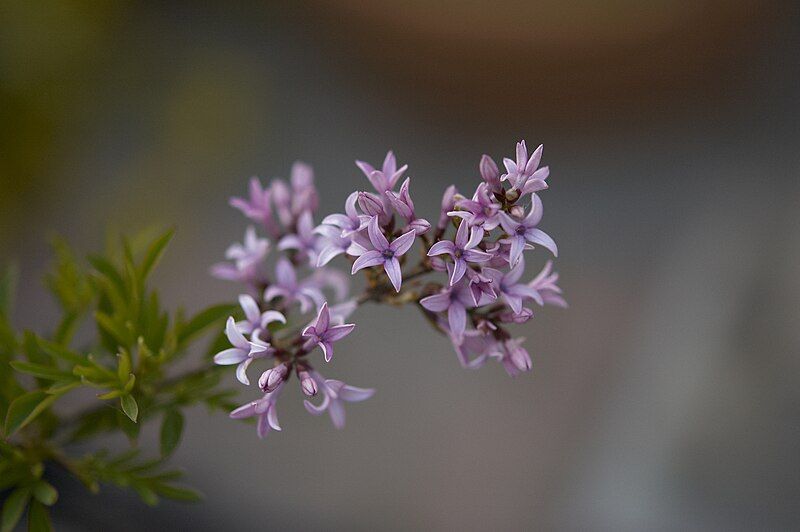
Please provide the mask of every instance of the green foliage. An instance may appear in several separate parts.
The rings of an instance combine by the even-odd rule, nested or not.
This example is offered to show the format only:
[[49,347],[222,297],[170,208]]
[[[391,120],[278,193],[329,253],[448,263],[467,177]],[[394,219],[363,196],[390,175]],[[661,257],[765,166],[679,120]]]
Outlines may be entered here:
[[[157,293],[148,288],[148,279],[174,234],[171,230],[145,243],[123,239],[115,251],[90,257],[84,266],[61,239],[54,242],[56,258],[54,270],[45,279],[63,314],[54,329],[47,334],[15,330],[11,322],[17,273],[13,266],[0,271],[0,497],[3,508],[0,532],[13,529],[27,510],[28,530],[51,530],[48,507],[58,502],[58,491],[47,480],[48,468],[56,464],[76,477],[93,493],[105,482],[134,490],[146,504],[156,504],[160,498],[188,501],[199,500],[199,493],[175,483],[181,476],[180,471],[164,469],[165,462],[179,445],[184,429],[184,409],[203,403],[210,409],[230,409],[232,392],[219,389],[221,372],[205,357],[197,370],[177,376],[171,368],[210,328],[222,333],[225,318],[236,311],[232,305],[216,305],[187,318],[181,310],[171,314],[162,307]],[[81,458],[70,457],[70,446],[109,431],[127,435],[132,449],[115,455],[102,449]],[[159,419],[160,452],[157,458],[144,459],[136,444],[142,426],[152,419]],[[58,400],[76,390],[90,390],[95,402],[78,415],[67,417],[58,414]],[[89,320],[97,334],[85,345],[74,345],[75,333]],[[217,334],[211,345],[220,342]]]

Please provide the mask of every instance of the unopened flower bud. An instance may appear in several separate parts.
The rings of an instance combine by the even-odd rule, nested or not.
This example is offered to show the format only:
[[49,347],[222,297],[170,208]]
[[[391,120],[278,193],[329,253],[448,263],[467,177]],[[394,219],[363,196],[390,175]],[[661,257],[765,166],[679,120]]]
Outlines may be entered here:
[[525,216],[525,208],[519,205],[514,205],[510,210],[510,215],[514,218],[519,219],[523,219]]
[[289,369],[286,364],[281,364],[265,371],[261,376],[258,383],[260,388],[265,392],[271,392],[282,382],[286,379]]
[[516,201],[520,197],[520,193],[518,190],[511,188],[513,189],[507,190],[505,196],[507,201],[511,202],[512,203]]
[[431,225],[427,220],[423,219],[415,219],[408,224],[408,229],[413,230],[417,236],[421,235],[425,233],[430,229]]
[[522,324],[530,320],[533,315],[533,311],[528,308],[523,308],[519,313],[514,313],[510,311],[507,311],[500,314],[499,319],[501,322],[506,323]]
[[523,372],[532,370],[532,362],[527,350],[517,345],[511,347],[510,358],[512,363],[518,370]]
[[437,230],[443,230],[450,219],[448,212],[452,211],[455,205],[455,200],[454,198],[457,193],[455,186],[451,185],[444,192],[441,204],[440,216],[437,225]]
[[500,173],[496,164],[492,158],[487,155],[483,155],[480,162],[479,167],[480,172],[483,179],[489,186],[492,192],[497,192],[501,190]]
[[358,192],[358,203],[363,212],[369,216],[381,216],[384,212],[383,206],[380,200],[373,194],[365,192]]
[[301,380],[301,387],[304,394],[310,397],[317,395],[318,391],[317,384],[311,377],[307,377]]

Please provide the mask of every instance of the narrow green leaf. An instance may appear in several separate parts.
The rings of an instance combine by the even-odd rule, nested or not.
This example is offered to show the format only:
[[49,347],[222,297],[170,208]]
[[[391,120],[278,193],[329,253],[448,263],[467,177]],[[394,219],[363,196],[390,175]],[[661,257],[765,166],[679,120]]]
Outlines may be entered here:
[[156,493],[166,498],[179,501],[188,502],[193,502],[202,500],[203,498],[202,494],[194,489],[168,484],[160,484],[154,487]]
[[125,284],[120,274],[112,263],[103,257],[99,256],[90,256],[88,259],[90,263],[95,269],[99,273],[108,280],[112,287],[115,288],[120,296],[125,293]]
[[119,345],[124,347],[130,345],[130,338],[129,331],[122,325],[113,320],[108,314],[96,310],[95,314],[95,318],[98,325],[101,329],[112,337]]
[[12,531],[20,519],[30,498],[30,487],[21,487],[14,490],[7,498],[3,506],[2,518],[0,521],[0,532],[12,532]]
[[15,399],[11,404],[6,415],[5,426],[5,433],[8,438],[34,420],[37,416],[51,405],[59,396],[47,394],[45,391],[37,390],[25,394]]
[[12,368],[19,372],[43,379],[57,381],[72,381],[77,379],[75,377],[72,373],[60,370],[56,367],[19,361],[9,362]]
[[177,410],[168,410],[164,415],[160,431],[160,448],[162,456],[168,456],[174,451],[180,441],[184,425],[184,416]]
[[52,506],[58,500],[58,491],[50,484],[44,480],[39,480],[32,486],[32,493],[35,499],[47,506]]
[[52,342],[37,336],[36,341],[40,348],[52,358],[66,361],[75,364],[81,364],[86,362],[85,357],[81,354],[72,350],[65,346],[58,343]]
[[37,500],[33,500],[29,506],[28,517],[28,532],[50,532],[52,528],[49,515],[49,511],[42,503]]
[[122,396],[120,400],[123,411],[128,417],[132,421],[136,423],[138,417],[139,409],[138,405],[135,399],[130,395]]
[[151,243],[146,252],[143,260],[139,267],[139,278],[143,281],[145,280],[161,258],[167,246],[174,234],[174,230],[169,230]]
[[222,304],[209,307],[197,314],[186,323],[181,326],[178,333],[178,344],[183,345],[186,341],[203,332],[209,327],[220,321],[220,329],[222,326],[222,320],[231,315],[236,309],[236,305]]
[[159,503],[159,498],[153,490],[145,486],[141,485],[134,485],[133,487],[144,503],[150,506],[155,506]]
[[74,380],[71,382],[55,382],[51,387],[46,390],[46,393],[53,395],[60,395],[65,393],[81,385],[80,381]]

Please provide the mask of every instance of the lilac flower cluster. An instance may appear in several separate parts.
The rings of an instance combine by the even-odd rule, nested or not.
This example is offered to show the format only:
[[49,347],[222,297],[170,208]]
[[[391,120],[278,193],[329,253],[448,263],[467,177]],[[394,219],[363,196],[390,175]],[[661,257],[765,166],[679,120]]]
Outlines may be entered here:
[[[305,400],[306,409],[315,416],[327,411],[337,429],[345,425],[344,403],[367,400],[375,390],[353,387],[338,380],[326,379],[310,364],[318,346],[325,362],[333,360],[334,344],[352,333],[356,325],[345,322],[358,306],[368,302],[417,305],[435,328],[449,337],[462,367],[474,369],[495,358],[511,376],[531,370],[531,358],[521,339],[511,336],[508,326],[528,321],[534,314],[528,303],[566,307],[550,260],[530,282],[522,281],[525,271],[524,252],[540,246],[557,256],[557,247],[552,238],[538,227],[544,210],[538,193],[546,189],[549,169],[541,166],[542,146],[529,155],[525,141],[518,142],[515,160],[504,159],[505,173],[485,154],[479,163],[480,181],[471,197],[461,195],[453,185],[444,192],[436,225],[418,216],[412,199],[406,165],[399,167],[391,150],[379,170],[362,160],[355,163],[371,184],[371,190],[353,191],[346,199],[343,213],[330,214],[317,224],[313,220],[319,203],[311,166],[298,162],[293,166],[289,183],[276,178],[265,188],[256,177],[250,181],[249,198],[234,198],[229,202],[260,228],[266,238],[259,237],[255,226],[248,226],[243,243],[231,245],[225,254],[228,261],[212,267],[213,276],[242,283],[247,291],[239,299],[244,320],[228,319],[225,333],[232,346],[214,356],[216,364],[237,366],[236,377],[242,384],[250,385],[246,370],[257,359],[269,363],[257,381],[263,396],[231,412],[231,418],[257,417],[259,437],[279,428],[276,401],[294,372],[303,394],[309,398],[322,394],[320,404]],[[365,272],[366,287],[358,297],[348,298],[347,276],[328,265],[337,257],[350,260],[350,273]],[[278,250],[272,276],[267,272],[266,260],[272,248]],[[419,259],[410,260],[415,244],[419,244]]]

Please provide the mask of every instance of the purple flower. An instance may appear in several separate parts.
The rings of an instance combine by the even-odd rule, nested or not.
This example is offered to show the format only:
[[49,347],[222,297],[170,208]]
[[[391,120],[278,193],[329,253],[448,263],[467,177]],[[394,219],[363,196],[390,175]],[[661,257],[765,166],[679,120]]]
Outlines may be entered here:
[[301,312],[305,313],[309,311],[313,303],[317,303],[318,306],[324,302],[324,297],[321,291],[312,282],[298,282],[295,270],[291,263],[288,259],[281,257],[276,264],[275,273],[275,282],[266,288],[264,295],[264,300],[269,301],[277,297],[283,297],[287,305],[295,302],[299,303]]
[[524,261],[520,261],[512,269],[505,273],[492,268],[483,268],[482,274],[491,278],[493,288],[503,299],[516,315],[523,312],[523,300],[527,298],[536,300],[541,299],[537,291],[526,284],[518,282],[524,270]]
[[500,192],[502,189],[500,173],[496,164],[492,158],[484,153],[479,164],[479,169],[483,180],[488,186],[490,192]]
[[316,384],[316,388],[323,394],[323,398],[322,402],[319,406],[315,405],[308,400],[304,400],[304,404],[307,411],[313,415],[321,415],[327,410],[335,428],[342,429],[345,424],[345,415],[344,402],[358,402],[363,401],[371,397],[375,393],[375,389],[367,389],[351,386],[346,384],[341,381],[330,379],[325,379],[315,371],[310,372],[312,378]]
[[249,185],[249,200],[237,197],[230,198],[229,204],[238,209],[247,217],[256,222],[260,222],[268,233],[273,237],[277,237],[280,232],[273,218],[271,199],[271,195],[269,189],[263,189],[258,177],[251,177]]
[[395,239],[390,244],[378,225],[378,217],[373,217],[368,225],[369,238],[374,249],[365,252],[357,258],[352,267],[351,275],[364,268],[382,265],[395,290],[399,293],[402,283],[402,276],[400,264],[398,258],[407,252],[411,247],[415,239],[415,234],[413,230],[403,234]]
[[387,225],[391,219],[392,215],[391,211],[391,207],[387,198],[368,192],[358,192],[358,198],[357,202],[360,208],[366,214],[361,217],[362,225],[366,224],[370,218],[377,216],[381,226]]
[[463,337],[467,321],[467,314],[466,309],[474,306],[472,295],[468,287],[466,282],[461,282],[455,285],[445,288],[439,293],[424,298],[420,300],[420,305],[432,312],[447,312],[449,329],[454,341],[460,342]]
[[258,383],[263,392],[269,392],[273,391],[287,379],[289,374],[289,366],[285,363],[281,363],[263,372]]
[[313,168],[309,165],[300,161],[295,161],[292,166],[290,179],[292,192],[292,213],[296,218],[302,213],[306,211],[315,212],[319,203],[317,191],[314,184],[314,175]]
[[229,416],[233,419],[242,419],[255,416],[258,416],[257,429],[258,437],[263,439],[271,429],[281,431],[277,416],[276,403],[279,395],[285,383],[281,383],[277,388],[272,391],[265,394],[262,398],[244,405],[232,411]]
[[462,221],[459,225],[455,238],[453,242],[446,240],[437,242],[432,246],[428,252],[428,256],[433,256],[445,254],[450,255],[454,261],[454,266],[451,273],[449,284],[452,286],[463,277],[467,269],[467,262],[476,263],[486,262],[492,258],[490,254],[475,248],[479,245],[483,238],[484,234],[483,228],[475,227],[470,231],[467,223]]
[[426,220],[417,218],[415,212],[414,204],[409,194],[410,178],[406,178],[401,187],[399,193],[387,190],[384,194],[395,210],[406,222],[408,227],[414,230],[416,235],[421,235],[428,231],[430,227],[430,223]]
[[541,305],[548,304],[564,308],[568,306],[562,295],[562,289],[556,284],[559,278],[558,273],[552,271],[553,263],[548,260],[543,269],[528,285],[538,293],[540,297],[536,301]]
[[448,213],[453,210],[455,203],[455,198],[458,192],[454,185],[450,185],[445,191],[442,198],[439,219],[437,223],[437,230],[440,231],[444,230],[450,219]]
[[543,213],[543,208],[540,198],[534,194],[530,212],[522,221],[517,221],[512,218],[502,211],[500,214],[500,222],[503,228],[508,235],[507,241],[511,244],[509,261],[511,266],[514,266],[521,258],[526,242],[540,245],[551,251],[555,257],[558,255],[557,245],[549,235],[535,227],[541,220]]
[[469,287],[475,306],[481,306],[489,303],[495,300],[497,296],[492,283],[492,278],[484,274],[469,268],[467,270],[467,277],[469,281]]
[[308,338],[304,347],[309,348],[318,345],[323,352],[326,362],[330,361],[333,355],[333,343],[345,337],[353,331],[355,324],[331,325],[329,309],[326,302],[321,307],[314,322],[302,331],[302,336]]
[[509,376],[516,376],[520,373],[530,371],[532,367],[532,362],[528,351],[520,345],[525,341],[525,337],[506,340],[498,344],[490,355],[495,358],[499,359]]
[[381,195],[388,190],[392,190],[397,182],[408,168],[407,164],[397,169],[396,159],[392,151],[388,151],[383,163],[382,170],[377,170],[368,163],[357,159],[356,164],[370,181],[376,191]]
[[318,244],[318,237],[314,230],[314,224],[313,217],[310,211],[303,211],[299,217],[296,226],[296,234],[290,234],[283,237],[279,242],[277,248],[281,250],[293,249],[298,251],[301,257],[309,261],[310,265],[314,266],[317,260]]
[[227,259],[235,261],[232,263],[219,263],[213,266],[211,270],[212,275],[220,279],[249,283],[257,281],[259,277],[259,267],[269,252],[269,240],[258,238],[254,226],[249,226],[246,231],[243,244],[235,243],[227,249],[225,255]]
[[477,369],[483,366],[487,359],[490,349],[496,342],[492,337],[477,330],[468,330],[464,334],[460,342],[453,339],[453,346],[459,361],[463,368],[470,369]]
[[504,164],[508,173],[501,178],[504,180],[509,180],[515,190],[519,191],[519,196],[545,189],[547,188],[546,180],[549,175],[549,167],[538,168],[542,155],[543,147],[541,144],[529,158],[525,141],[517,142],[516,155],[516,162],[508,158],[504,158]]
[[352,238],[344,236],[342,230],[331,225],[321,225],[314,229],[314,232],[321,237],[319,243],[319,251],[317,258],[316,267],[319,268],[325,265],[337,256],[346,253],[352,243]]
[[280,312],[273,310],[268,310],[262,313],[261,312],[257,303],[253,297],[249,295],[244,294],[239,296],[240,305],[244,312],[246,319],[236,323],[236,328],[244,334],[252,334],[266,330],[270,323],[278,321],[285,324],[286,320],[285,316]]
[[252,339],[252,341],[248,341],[238,329],[233,318],[229,316],[226,326],[226,335],[233,347],[225,350],[219,353],[214,356],[214,362],[219,365],[229,365],[238,364],[236,372],[237,379],[245,385],[249,385],[249,380],[246,374],[246,370],[255,359],[271,356],[274,351],[269,344],[260,340],[256,334]]
[[477,188],[475,193],[472,199],[465,199],[457,201],[454,205],[462,210],[448,212],[450,216],[459,217],[466,220],[470,226],[476,226],[481,227],[487,231],[490,231],[499,225],[499,219],[498,214],[501,207],[493,198],[488,186],[482,182]]
[[346,237],[355,232],[363,229],[365,225],[365,221],[361,219],[356,209],[356,204],[359,196],[359,192],[353,192],[348,197],[345,203],[345,214],[338,213],[329,215],[323,219],[322,224],[338,227],[341,231],[341,236]]

